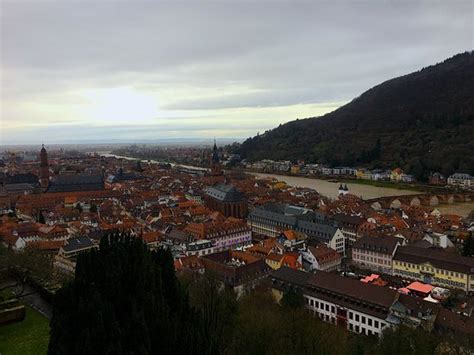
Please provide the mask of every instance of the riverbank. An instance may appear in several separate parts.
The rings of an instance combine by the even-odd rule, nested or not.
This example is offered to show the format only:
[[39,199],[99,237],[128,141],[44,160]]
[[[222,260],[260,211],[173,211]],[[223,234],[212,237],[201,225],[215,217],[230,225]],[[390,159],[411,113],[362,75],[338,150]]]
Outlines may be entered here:
[[[335,181],[327,179],[321,179],[291,175],[281,175],[264,173],[250,172],[246,172],[259,178],[274,178],[280,181],[283,181],[290,186],[308,188],[314,189],[324,196],[335,199],[340,195],[338,189],[342,180]],[[343,183],[348,185],[349,193],[365,199],[369,199],[381,197],[418,194],[424,192],[416,189],[396,189],[392,187],[382,187],[366,184],[358,184],[351,180]]]
[[320,175],[310,175],[294,174],[290,172],[284,172],[270,173],[248,169],[243,169],[243,171],[252,174],[262,174],[277,175],[293,177],[298,177],[310,179],[327,181],[333,183],[340,183],[347,184],[345,183],[364,185],[400,190],[410,190],[419,193],[425,192],[430,193],[440,193],[453,192],[444,187],[430,185],[418,183],[410,184],[401,182],[359,179],[355,178],[339,177]]
[[450,190],[442,187],[434,186],[423,184],[410,184],[401,182],[383,181],[379,181],[360,179],[339,179],[340,182],[345,183],[357,184],[395,189],[402,190],[410,190],[418,192],[437,193],[443,193],[450,192]]

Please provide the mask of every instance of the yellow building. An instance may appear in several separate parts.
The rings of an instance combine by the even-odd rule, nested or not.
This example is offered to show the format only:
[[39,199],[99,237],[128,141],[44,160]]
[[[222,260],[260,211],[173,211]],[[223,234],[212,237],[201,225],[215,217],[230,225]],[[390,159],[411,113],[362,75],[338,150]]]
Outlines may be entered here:
[[300,166],[296,165],[292,165],[294,166],[291,166],[291,170],[290,170],[292,174],[299,174],[300,172]]
[[442,250],[427,248],[420,248],[409,246],[398,248],[393,258],[392,269],[393,267],[393,275],[408,279],[417,280],[426,283],[448,288],[454,288],[461,289],[467,292],[474,292],[474,258],[464,257],[456,254],[448,253]]
[[393,170],[392,169],[390,176],[390,180],[395,181],[400,181],[402,177],[404,174],[403,170],[401,168],[397,168]]
[[356,173],[355,175],[357,179],[362,179],[364,174],[366,170],[367,169],[358,169],[357,168]]
[[357,179],[371,180],[372,176],[372,172],[370,170],[366,169],[357,169],[355,175]]
[[274,253],[270,253],[265,259],[266,264],[272,268],[274,270],[275,270],[279,269],[282,265],[283,260],[284,256],[281,254]]
[[288,186],[287,185],[284,181],[277,181],[273,186],[274,189],[280,189],[278,190],[284,189]]

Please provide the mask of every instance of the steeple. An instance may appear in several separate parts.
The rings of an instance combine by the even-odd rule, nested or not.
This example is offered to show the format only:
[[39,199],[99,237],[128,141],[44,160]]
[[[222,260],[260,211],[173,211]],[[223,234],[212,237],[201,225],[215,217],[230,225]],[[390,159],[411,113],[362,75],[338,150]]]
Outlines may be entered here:
[[214,138],[214,144],[212,152],[210,167],[211,169],[211,175],[216,176],[222,175],[222,170],[219,157],[218,150],[216,143],[216,141]]
[[212,155],[212,162],[217,163],[219,163],[219,158],[218,151],[216,143],[216,141],[214,138],[214,143]]
[[49,185],[49,168],[47,152],[43,144],[42,143],[42,147],[40,151],[40,168],[39,181],[42,188],[46,189]]

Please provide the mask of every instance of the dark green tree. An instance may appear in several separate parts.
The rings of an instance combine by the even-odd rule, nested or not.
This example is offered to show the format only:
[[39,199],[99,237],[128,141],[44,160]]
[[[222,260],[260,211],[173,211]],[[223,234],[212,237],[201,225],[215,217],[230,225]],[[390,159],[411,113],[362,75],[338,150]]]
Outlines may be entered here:
[[471,236],[469,236],[464,243],[462,253],[465,256],[474,256],[474,238]]
[[44,224],[46,223],[45,220],[44,216],[41,210],[38,214],[38,219],[37,217],[38,223]]
[[174,274],[171,254],[167,251],[149,252],[141,239],[125,235],[113,235],[102,238],[99,249],[79,255],[74,280],[57,292],[54,303],[53,317],[51,321],[51,335],[49,349],[49,354],[110,354],[199,353],[202,349],[196,348],[201,344],[195,337],[197,320],[193,311],[189,306],[187,296],[182,290]]
[[295,309],[300,309],[304,307],[304,303],[305,301],[302,293],[301,292],[291,289],[284,293],[284,294],[281,300],[281,304],[284,308]]
[[404,326],[400,326],[393,329],[387,329],[380,341],[376,350],[376,353],[385,354],[394,354],[392,355],[407,354],[419,355],[426,354],[433,354],[439,343],[439,339],[434,334],[426,332],[420,329],[412,329]]

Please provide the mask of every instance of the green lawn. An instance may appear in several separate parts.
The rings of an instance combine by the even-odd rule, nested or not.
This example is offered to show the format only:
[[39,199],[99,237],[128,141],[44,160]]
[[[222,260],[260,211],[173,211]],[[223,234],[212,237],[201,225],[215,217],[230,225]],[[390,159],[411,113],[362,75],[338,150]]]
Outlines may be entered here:
[[49,320],[35,310],[26,305],[26,318],[22,321],[4,326],[0,326],[0,355],[25,355],[32,354],[37,355],[46,354],[49,340]]

